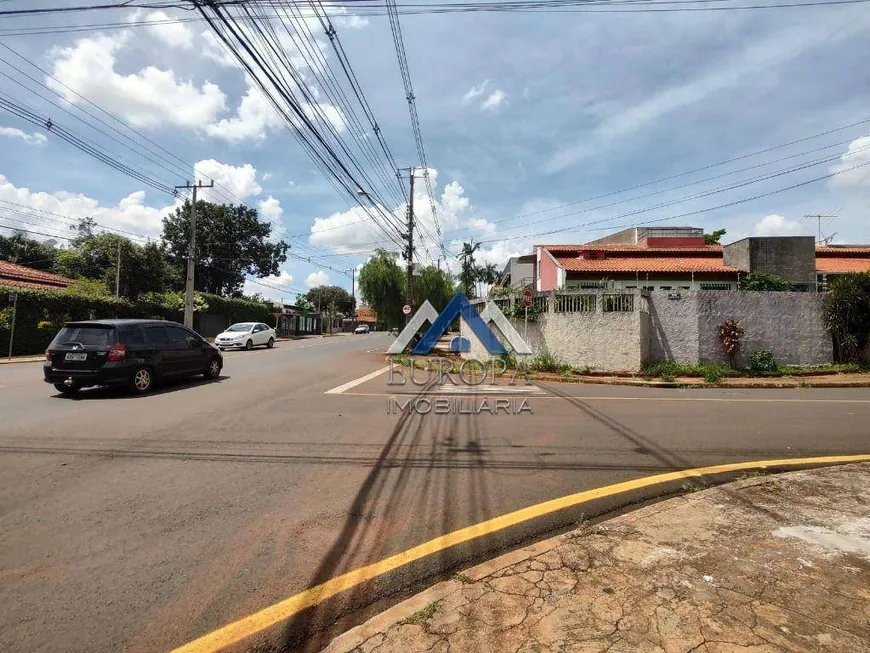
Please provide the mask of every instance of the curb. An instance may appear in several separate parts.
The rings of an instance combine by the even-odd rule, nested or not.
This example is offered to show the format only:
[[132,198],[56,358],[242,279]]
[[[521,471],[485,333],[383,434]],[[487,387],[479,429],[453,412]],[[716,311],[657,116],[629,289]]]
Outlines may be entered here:
[[574,379],[537,379],[531,377],[532,382],[551,383],[572,383],[576,384],[639,387],[682,389],[758,389],[808,388],[859,388],[870,387],[870,379],[854,381],[840,382],[817,380],[820,376],[812,376],[805,380],[800,380],[753,383],[739,381],[728,383],[712,383],[693,381],[683,382],[647,381],[631,379],[601,379],[593,377],[586,377]]
[[9,364],[24,363],[28,363],[39,362],[44,360],[44,356],[34,356],[30,357],[15,357],[11,360],[5,359],[0,360],[0,365]]
[[[584,530],[583,526],[486,561],[456,574],[454,578],[439,583],[401,602],[335,638],[320,653],[352,653],[373,637],[395,626],[436,601],[442,600],[461,590],[465,582],[477,582],[502,570],[553,550]],[[753,477],[722,483],[687,495],[682,494],[665,499],[662,503],[691,501],[727,486],[734,489],[740,489],[768,482],[766,477]],[[608,524],[642,512],[646,507],[638,509],[597,522],[593,528],[606,529]],[[824,465],[808,469],[823,469],[832,465]],[[792,473],[784,471],[774,473]],[[792,470],[796,472],[805,470]]]

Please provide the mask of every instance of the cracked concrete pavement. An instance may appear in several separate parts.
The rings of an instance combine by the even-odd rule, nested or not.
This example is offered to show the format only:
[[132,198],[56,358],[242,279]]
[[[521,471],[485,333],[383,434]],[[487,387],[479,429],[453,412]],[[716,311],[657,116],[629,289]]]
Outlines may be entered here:
[[856,464],[773,475],[753,476],[715,488],[691,492],[594,525],[588,525],[474,567],[411,598],[333,640],[323,653],[515,652],[623,652],[710,653],[806,651],[847,652],[870,651],[870,464]]

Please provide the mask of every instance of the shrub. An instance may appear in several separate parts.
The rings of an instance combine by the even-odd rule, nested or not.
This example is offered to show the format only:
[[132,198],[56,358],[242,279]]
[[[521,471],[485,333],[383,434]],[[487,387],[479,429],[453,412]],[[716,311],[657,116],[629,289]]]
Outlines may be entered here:
[[766,350],[757,350],[749,356],[747,367],[749,371],[757,373],[775,372],[779,367],[772,353]]
[[792,286],[790,282],[775,274],[754,273],[748,275],[741,280],[740,289],[746,291],[787,291],[792,290]]
[[549,372],[564,374],[568,373],[572,371],[572,367],[548,351],[536,355],[529,363],[529,368],[534,371]]
[[705,370],[703,378],[708,383],[718,383],[722,376],[721,371],[717,368],[712,366]]
[[740,345],[740,341],[744,334],[744,330],[738,320],[728,320],[718,327],[718,334],[731,367],[735,368],[735,361]]
[[843,275],[832,280],[829,286],[830,291],[825,299],[824,308],[824,323],[826,329],[832,336],[836,361],[842,363],[859,361],[867,345],[870,334],[870,272]]

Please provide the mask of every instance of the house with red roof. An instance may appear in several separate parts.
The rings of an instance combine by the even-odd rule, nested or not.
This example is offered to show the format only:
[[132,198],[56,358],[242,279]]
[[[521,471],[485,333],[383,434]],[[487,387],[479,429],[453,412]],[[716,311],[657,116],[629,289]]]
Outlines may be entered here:
[[691,227],[669,227],[645,228],[635,227],[583,244],[534,245],[534,277],[536,290],[614,288],[670,291],[689,290],[738,290],[741,278],[752,273],[775,274],[791,282],[797,289],[808,290],[824,289],[831,276],[853,272],[870,271],[870,246],[834,245],[816,245],[814,237],[805,236],[783,237],[749,237],[727,245],[706,245],[703,229]]
[[25,289],[57,291],[62,290],[70,286],[74,280],[58,275],[30,268],[5,261],[0,261],[0,287],[19,289]]

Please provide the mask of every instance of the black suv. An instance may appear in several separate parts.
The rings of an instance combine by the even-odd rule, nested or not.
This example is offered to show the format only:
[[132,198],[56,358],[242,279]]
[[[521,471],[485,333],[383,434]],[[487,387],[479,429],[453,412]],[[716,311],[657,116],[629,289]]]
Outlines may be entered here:
[[63,394],[73,394],[83,387],[101,385],[124,384],[140,395],[149,392],[157,379],[187,377],[203,374],[207,379],[220,376],[223,363],[222,353],[196,333],[177,323],[157,320],[95,320],[67,323],[49,345],[44,366],[44,380]]

